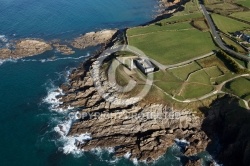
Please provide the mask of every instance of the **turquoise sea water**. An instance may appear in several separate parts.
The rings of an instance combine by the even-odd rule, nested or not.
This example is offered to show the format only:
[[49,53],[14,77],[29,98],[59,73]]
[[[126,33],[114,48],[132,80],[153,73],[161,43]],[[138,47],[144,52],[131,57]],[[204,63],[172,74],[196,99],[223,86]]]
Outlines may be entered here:
[[[50,105],[44,102],[50,91],[57,88],[60,84],[64,82],[70,69],[76,67],[90,54],[94,52],[96,48],[90,48],[82,51],[78,51],[75,55],[67,56],[61,55],[53,51],[50,51],[38,56],[26,58],[18,60],[11,60],[4,62],[0,62],[0,166],[7,166],[37,165],[66,166],[72,165],[79,166],[120,165],[118,166],[133,165],[133,162],[124,159],[116,160],[108,152],[96,150],[90,153],[84,153],[80,155],[64,154],[62,149],[66,144],[54,130],[57,124],[64,121],[64,115],[51,110]],[[0,0],[0,46],[8,45],[8,41],[27,37],[47,39],[58,39],[69,40],[78,35],[86,32],[108,28],[121,28],[135,26],[150,21],[155,13],[157,2],[153,0],[65,0]],[[172,155],[178,153],[178,147],[174,147],[154,165],[180,165],[178,159]]]

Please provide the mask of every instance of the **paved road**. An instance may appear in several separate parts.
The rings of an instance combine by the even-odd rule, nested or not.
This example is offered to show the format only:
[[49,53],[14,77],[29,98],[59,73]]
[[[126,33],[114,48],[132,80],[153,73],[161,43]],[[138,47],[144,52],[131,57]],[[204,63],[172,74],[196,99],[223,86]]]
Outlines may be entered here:
[[220,37],[211,18],[211,17],[207,11],[204,5],[202,4],[200,4],[200,6],[210,28],[211,33],[214,38],[214,40],[221,49],[233,56],[240,59],[248,62],[250,61],[250,57],[248,57],[239,53],[236,52],[232,50],[225,46]]

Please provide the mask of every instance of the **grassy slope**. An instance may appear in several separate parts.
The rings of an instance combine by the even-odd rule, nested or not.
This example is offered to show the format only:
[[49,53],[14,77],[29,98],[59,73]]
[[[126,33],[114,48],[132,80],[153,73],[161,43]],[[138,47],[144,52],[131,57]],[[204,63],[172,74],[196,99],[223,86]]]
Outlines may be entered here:
[[164,71],[159,71],[154,74],[155,85],[156,85],[166,92],[172,95],[173,95],[178,91],[182,84],[182,81],[176,77],[171,73],[167,71],[163,72]]
[[250,1],[248,0],[239,0],[237,3],[242,5],[243,6],[250,8]]
[[221,37],[224,39],[222,39],[226,44],[230,46],[231,45],[237,48],[239,52],[243,54],[247,54],[247,53],[243,47],[234,41],[233,41],[229,38],[226,36],[222,34],[221,33]]
[[195,62],[190,64],[189,64],[182,67],[180,67],[169,70],[170,71],[176,76],[183,80],[186,80],[189,74],[202,68]]
[[227,91],[231,92],[236,95],[242,98],[244,98],[250,95],[250,80],[247,78],[240,78],[236,79],[230,82],[225,85]]
[[[195,57],[200,56],[207,53],[216,48],[216,47],[212,41],[210,34],[207,32],[202,32],[196,29],[190,29],[192,30],[174,31],[164,31],[140,36],[132,37],[128,37],[130,45],[134,46],[142,50],[145,54],[163,64],[173,64],[185,61]],[[138,28],[136,34],[145,33],[144,28]],[[184,23],[176,24],[176,26],[181,26],[180,30]],[[168,26],[162,26],[167,28]],[[131,34],[131,32],[128,33]]]
[[213,78],[223,75],[223,73],[217,66],[213,66],[209,68],[207,68],[205,69],[206,73],[211,77]]
[[214,89],[212,86],[207,86],[195,84],[190,84],[186,85],[184,90],[183,91],[182,96],[186,99],[198,98],[210,92]]
[[184,29],[188,29],[193,28],[189,23],[185,22],[183,23],[173,24],[165,26],[161,26],[153,24],[152,24],[148,26],[132,28],[127,31],[127,36],[132,39],[133,39],[132,36],[137,35],[135,36],[151,33],[155,33],[163,31],[171,31]]
[[245,11],[247,12],[239,12],[231,14],[230,16],[244,20],[249,21],[250,21],[250,11]]
[[247,28],[250,28],[250,25],[237,21],[233,19],[231,19],[227,17],[216,14],[212,14],[212,17],[215,23],[220,30],[226,33],[230,33],[230,32],[232,33],[236,31],[243,30]]

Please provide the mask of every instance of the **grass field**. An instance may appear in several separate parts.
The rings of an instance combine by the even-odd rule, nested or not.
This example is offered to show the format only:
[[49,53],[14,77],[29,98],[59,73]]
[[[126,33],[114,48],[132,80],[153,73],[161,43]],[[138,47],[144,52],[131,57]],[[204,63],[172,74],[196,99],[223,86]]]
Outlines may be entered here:
[[239,52],[243,54],[247,54],[247,51],[240,45],[226,36],[222,34],[221,35],[222,39],[227,45],[235,47],[238,51]]
[[237,12],[230,15],[230,16],[244,20],[249,21],[250,21],[250,11],[247,11],[243,12]]
[[223,15],[228,15],[232,13],[237,12],[243,11],[243,8],[242,7],[238,6],[231,2],[226,0],[217,1],[216,3],[216,1],[212,1],[208,2],[208,0],[205,3],[207,8],[215,13],[219,13]]
[[244,78],[240,77],[242,78],[238,78],[230,82],[225,85],[226,90],[234,94],[243,99],[249,96],[250,94],[250,79],[248,78]]
[[204,69],[205,71],[210,77],[215,78],[220,76],[224,74],[223,73],[217,66],[214,66]]
[[200,30],[204,31],[208,31],[209,29],[209,28],[205,22],[204,20],[197,20],[193,21],[194,28],[195,27]]
[[199,60],[197,60],[197,64],[198,63],[204,68],[206,68],[216,66],[224,73],[230,72],[229,71],[225,65],[224,62],[219,59],[216,55],[213,55]]
[[212,17],[216,25],[219,29],[225,33],[229,34],[230,33],[235,33],[233,32],[243,30],[249,28],[250,28],[250,25],[249,25],[245,23],[240,22],[230,18],[216,14],[212,14]]
[[[180,23],[171,25],[171,26],[175,25],[176,31],[160,31],[156,32],[154,27],[158,25],[148,28],[144,28],[140,27],[128,30],[128,38],[129,44],[138,48],[144,52],[148,56],[163,64],[168,65],[177,63],[185,61],[195,57],[203,55],[208,53],[217,48],[216,47],[213,42],[209,33],[207,32],[202,32],[196,29],[185,29],[181,30],[185,24],[186,27],[191,26],[187,23]],[[170,25],[161,26],[166,28]],[[135,35],[137,36],[130,36]]]
[[183,15],[175,15],[169,18],[161,20],[160,22],[159,20],[159,23],[163,23],[164,25],[164,23],[177,22],[191,21],[192,19],[199,18],[203,18],[203,14],[201,13],[191,13],[193,14]]
[[204,85],[211,85],[210,80],[210,78],[208,74],[203,70],[199,70],[199,71],[192,73],[189,77],[188,82],[191,83],[196,83]]
[[237,3],[243,6],[250,8],[250,1],[248,0],[238,0]]
[[217,83],[218,84],[219,84],[235,76],[236,75],[230,72],[226,72],[228,73],[224,73],[224,75],[220,77],[213,79],[213,81]]
[[182,11],[178,11],[180,12],[175,13],[175,15],[186,15],[196,13],[200,13],[198,6],[198,4],[197,0],[191,0],[187,2],[186,2],[184,6],[184,10]]
[[207,86],[196,84],[190,84],[186,85],[182,93],[182,96],[186,99],[198,98],[206,94],[211,92],[211,90],[212,92],[214,88],[211,86]]
[[170,71],[177,77],[181,79],[182,80],[186,80],[189,74],[202,68],[195,62],[192,63],[184,66],[168,70]]
[[156,85],[166,92],[172,95],[173,95],[178,91],[181,86],[183,82],[179,79],[176,77],[171,73],[167,71],[159,71],[154,74],[155,85]]
[[127,30],[127,36],[130,37],[146,34],[150,34],[159,32],[168,31],[174,31],[178,30],[189,29],[194,28],[188,23],[184,22],[184,23],[173,24],[161,26],[153,24],[148,26],[139,27],[133,28]]

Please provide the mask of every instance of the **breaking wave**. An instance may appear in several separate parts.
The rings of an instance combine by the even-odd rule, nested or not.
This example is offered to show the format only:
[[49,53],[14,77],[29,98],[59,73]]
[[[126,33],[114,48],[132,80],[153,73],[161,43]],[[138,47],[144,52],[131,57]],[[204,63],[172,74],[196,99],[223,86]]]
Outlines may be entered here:
[[65,57],[61,58],[59,57],[55,58],[39,59],[17,59],[13,58],[5,59],[0,59],[0,67],[3,63],[8,62],[16,63],[19,62],[39,62],[43,63],[48,62],[53,62],[61,60],[79,60],[90,56],[89,52],[88,54],[83,56],[77,57]]

